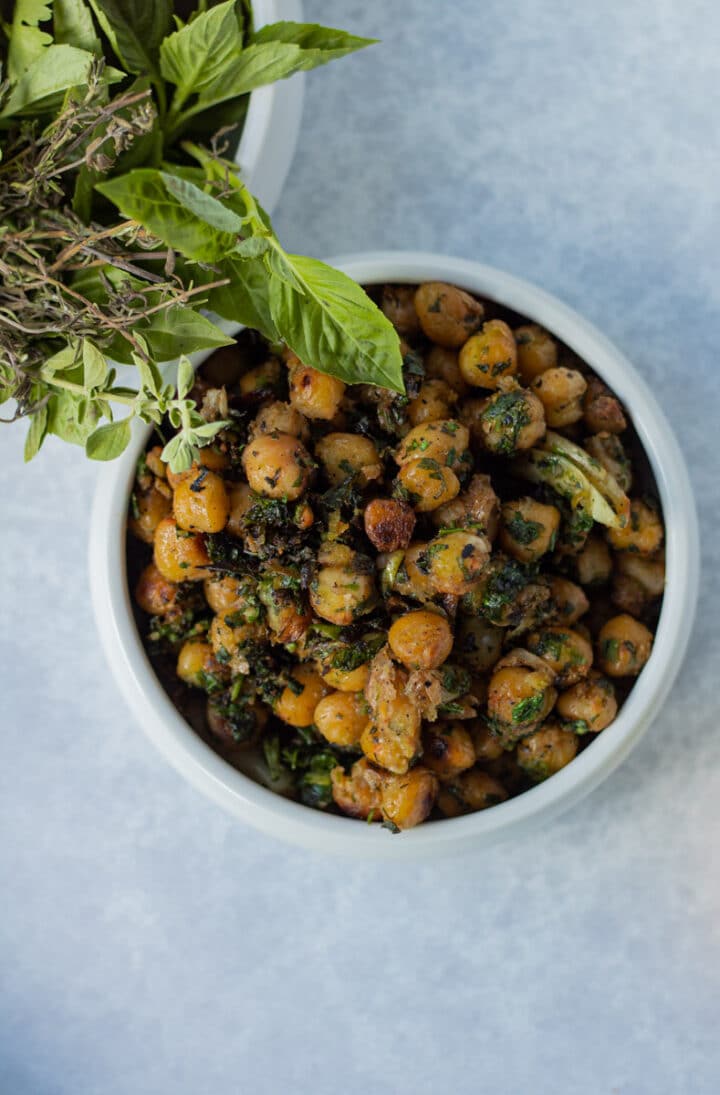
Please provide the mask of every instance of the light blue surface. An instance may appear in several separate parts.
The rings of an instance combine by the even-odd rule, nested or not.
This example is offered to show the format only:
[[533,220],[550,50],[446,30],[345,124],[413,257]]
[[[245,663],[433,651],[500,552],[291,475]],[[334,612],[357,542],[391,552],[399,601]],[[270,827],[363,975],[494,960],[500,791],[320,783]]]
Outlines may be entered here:
[[718,710],[719,377],[718,52],[720,9],[696,0],[610,0],[602,5],[545,0],[378,3],[306,1],[306,17],[384,38],[384,45],[309,77],[303,136],[276,224],[288,246],[320,255],[393,246],[452,252],[494,264],[541,283],[587,315],[627,352],[654,386],[688,456],[704,525],[705,586],[691,655],[662,717],[624,767],[580,806],[530,839],[475,858],[425,866],[354,866],[285,848],[224,816],[169,770],[133,724],[104,666],[92,624],[85,570],[87,523],[95,471],[78,454],[53,447],[23,470],[18,430],[0,432],[3,511],[2,732],[0,739],[0,1092],[4,1095],[269,1095],[534,1093],[543,1095],[715,1095],[720,1088],[720,892],[716,848],[720,817]]

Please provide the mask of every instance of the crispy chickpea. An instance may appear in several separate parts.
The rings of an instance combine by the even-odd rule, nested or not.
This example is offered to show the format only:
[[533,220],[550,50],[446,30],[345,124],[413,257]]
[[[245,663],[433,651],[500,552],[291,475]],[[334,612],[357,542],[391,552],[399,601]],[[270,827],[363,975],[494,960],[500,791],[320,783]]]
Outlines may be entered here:
[[243,613],[248,622],[258,619],[258,609],[253,590],[236,578],[228,575],[215,575],[204,579],[204,590],[205,598],[214,613],[222,614]]
[[256,492],[270,498],[282,498],[292,501],[301,497],[311,480],[314,464],[304,445],[297,438],[287,434],[258,435],[246,445],[242,455],[242,462],[249,484]]
[[482,717],[466,725],[472,740],[477,762],[481,764],[486,764],[497,760],[506,754],[502,744]]
[[457,352],[438,345],[433,345],[425,356],[424,363],[426,380],[438,379],[444,381],[448,386],[459,398],[467,393],[468,387],[460,371]]
[[358,746],[362,734],[369,722],[369,710],[362,692],[346,692],[336,691],[325,696],[319,701],[314,713],[313,722],[322,736],[333,745],[345,748],[352,748]]
[[423,763],[442,780],[451,779],[473,766],[476,760],[474,744],[470,733],[463,724],[459,723],[437,723],[426,728],[423,734]]
[[150,615],[171,615],[178,612],[178,601],[179,587],[177,583],[168,580],[158,569],[154,563],[150,563],[143,570],[140,576],[135,589],[135,601],[142,610]]
[[398,472],[396,489],[400,491],[418,513],[431,512],[455,498],[460,491],[460,483],[453,471],[431,457],[423,457],[403,464]]
[[158,524],[154,539],[154,562],[161,574],[170,581],[177,582],[203,580],[207,575],[207,567],[209,560],[203,537],[199,534],[193,534],[178,528],[173,517],[166,517]]
[[525,639],[525,645],[530,652],[541,658],[550,668],[555,675],[559,687],[567,687],[587,676],[592,665],[593,657],[592,646],[585,636],[574,630],[552,625],[528,634]]
[[462,615],[457,622],[455,644],[455,652],[463,664],[467,666],[475,673],[483,673],[492,667],[500,657],[504,636],[503,631],[479,616],[468,616]]
[[526,324],[517,328],[514,333],[517,349],[518,371],[524,383],[529,384],[538,376],[552,368],[557,367],[558,355],[557,343],[544,329],[535,324]]
[[645,556],[654,554],[662,545],[664,532],[661,516],[656,509],[640,499],[631,499],[630,517],[624,528],[610,528],[607,533],[609,542],[615,550],[632,552]]
[[545,668],[533,668],[528,665],[504,665],[500,662],[489,682],[487,706],[488,715],[492,722],[493,730],[504,745],[511,745],[522,736],[529,733],[542,723],[552,709],[558,692],[552,687],[552,672]]
[[292,726],[301,728],[309,726],[313,723],[315,711],[322,698],[329,692],[328,687],[316,671],[308,665],[300,664],[291,671],[291,677],[294,683],[285,687],[275,703],[274,710],[277,717]]
[[543,504],[529,497],[525,497],[518,500],[505,503],[502,508],[502,522],[499,540],[502,547],[510,554],[523,563],[535,562],[548,552],[553,550],[560,524],[560,512],[555,506]]
[[197,478],[203,469],[215,472],[220,472],[226,468],[229,462],[227,454],[215,447],[207,446],[201,450],[199,462],[195,462],[188,468],[180,472],[173,472],[168,466],[166,470],[167,481],[172,490],[176,489],[179,483],[187,479],[193,480]]
[[223,661],[236,654],[241,653],[253,644],[265,638],[265,628],[257,622],[236,622],[234,614],[225,615],[221,613],[214,616],[209,629],[208,638],[216,655]]
[[136,491],[133,495],[133,511],[128,521],[128,528],[135,537],[148,544],[153,542],[156,530],[161,521],[171,513],[171,501],[153,485],[147,491]]
[[552,576],[549,580],[549,584],[553,607],[553,612],[548,622],[568,625],[572,625],[583,616],[589,607],[589,601],[582,588],[569,580],[558,576]]
[[562,719],[573,723],[573,729],[577,732],[599,732],[612,723],[616,716],[618,707],[614,687],[611,681],[603,677],[594,675],[589,678],[579,682],[560,694],[556,704],[556,712]]
[[504,321],[495,319],[487,322],[483,325],[482,331],[471,336],[459,351],[459,367],[465,381],[471,386],[494,390],[498,388],[502,379],[514,375],[517,371],[517,349],[512,331]]
[[475,473],[465,489],[458,497],[432,513],[431,520],[438,528],[466,528],[471,526],[476,529],[481,529],[490,541],[494,540],[498,530],[500,515],[500,504],[488,474]]
[[457,393],[444,381],[440,379],[431,379],[425,381],[421,386],[416,397],[409,402],[407,409],[407,414],[412,427],[428,422],[440,420],[448,420],[451,416],[451,409],[458,399]]
[[628,614],[621,614],[608,620],[598,633],[598,646],[600,667],[610,677],[637,676],[647,661],[652,650],[653,636],[648,628]]
[[555,722],[548,722],[542,728],[523,738],[518,745],[516,755],[517,762],[526,774],[538,782],[546,779],[555,774],[573,760],[577,753],[578,743],[576,734],[562,728]]
[[216,660],[211,644],[203,640],[197,639],[189,639],[184,642],[179,652],[176,669],[177,676],[185,683],[193,687],[203,688],[208,676],[215,676],[222,668]]
[[573,562],[580,585],[586,588],[605,584],[609,580],[612,569],[612,559],[606,542],[597,534],[591,532],[581,550],[574,555]]
[[587,384],[582,374],[576,370],[560,367],[546,370],[531,383],[531,388],[543,404],[547,425],[553,428],[564,427],[578,421],[583,416],[582,398],[586,390]]
[[312,620],[312,614],[307,605],[300,589],[299,573],[295,568],[288,566],[273,565],[268,566],[262,579],[258,585],[258,596],[265,609],[267,625],[270,630],[272,641],[284,644],[299,641],[307,630]]
[[420,325],[415,306],[415,287],[407,285],[388,285],[383,286],[380,304],[381,310],[395,328],[399,335],[412,337],[420,333]]
[[273,390],[278,388],[282,373],[281,361],[274,357],[268,357],[264,362],[248,370],[240,378],[238,384],[241,393],[247,395],[258,391]]
[[504,786],[490,775],[479,768],[474,768],[461,774],[453,780],[440,786],[437,804],[442,813],[449,818],[482,810],[499,804],[508,798],[508,794]]
[[422,542],[416,542],[411,544],[405,553],[393,583],[393,589],[402,596],[407,597],[423,602],[432,600],[436,594],[427,574],[421,567],[427,544]]
[[451,652],[453,644],[453,634],[447,619],[439,614],[423,609],[409,611],[393,623],[388,634],[388,642],[395,658],[411,669],[435,669],[445,662]]
[[419,824],[427,818],[433,808],[438,792],[438,782],[436,776],[426,768],[419,766],[404,774],[391,776],[383,780],[381,787],[381,806],[383,818],[401,830],[409,829]]
[[245,483],[235,483],[230,486],[228,491],[229,503],[229,514],[226,526],[226,531],[237,537],[243,537],[245,530],[244,518],[253,505],[253,494],[249,485]]
[[545,415],[542,403],[532,391],[524,389],[497,392],[485,401],[480,416],[480,430],[483,445],[491,452],[508,456],[530,448],[544,436],[546,430]]
[[470,591],[477,583],[490,557],[490,545],[485,536],[464,531],[455,531],[437,536],[428,543],[423,560],[430,583],[437,592],[460,596]]
[[621,439],[615,434],[604,431],[586,439],[584,445],[587,452],[615,479],[622,491],[627,493],[632,485],[632,468]]
[[305,442],[309,436],[309,425],[304,415],[289,403],[274,401],[261,408],[256,417],[250,425],[249,433],[250,437],[260,434],[284,433],[299,438]]
[[389,771],[401,774],[407,771],[411,762],[418,753],[420,746],[420,712],[408,697],[400,695],[385,705],[383,726],[371,724],[363,732],[360,743],[363,751],[370,761]]
[[366,534],[373,545],[380,552],[392,552],[409,547],[416,522],[415,514],[408,504],[397,499],[379,499],[370,501],[364,510],[364,526]]
[[449,349],[457,349],[481,326],[484,315],[484,306],[469,294],[454,286],[439,282],[429,282],[420,285],[416,291],[414,300],[416,312],[423,331],[431,341]]
[[352,670],[344,670],[335,668],[331,665],[320,665],[319,670],[324,681],[332,688],[342,692],[359,692],[363,691],[368,680],[369,674],[369,664],[363,664]]
[[324,544],[318,554],[318,567],[310,586],[310,602],[316,614],[326,621],[343,626],[351,623],[360,616],[372,610],[375,602],[374,570],[372,560],[341,544]]
[[469,441],[469,432],[461,423],[453,419],[424,423],[415,427],[407,433],[395,453],[395,461],[402,466],[422,458],[427,458],[449,467],[454,467],[460,463],[468,447]]
[[225,745],[241,749],[245,749],[254,744],[260,732],[268,722],[268,712],[262,704],[255,702],[243,705],[238,714],[229,718],[223,707],[213,696],[209,696],[206,707],[206,720],[209,731]]
[[220,476],[213,472],[202,469],[196,478],[182,480],[174,490],[173,499],[173,511],[177,525],[190,532],[214,533],[220,531],[225,527],[230,511],[230,503],[224,482]]
[[595,433],[607,432],[613,434],[621,433],[628,427],[621,403],[605,384],[598,376],[592,376],[588,378],[587,388],[583,401],[584,421],[589,430]]
[[341,380],[321,372],[311,366],[297,362],[289,366],[289,392],[291,404],[308,419],[330,421],[336,415],[345,391],[345,385]]
[[370,765],[367,758],[363,757],[354,763],[348,775],[340,766],[336,767],[331,774],[333,800],[340,810],[349,817],[367,819],[374,815],[379,821],[381,806],[381,777]]
[[617,571],[614,576],[612,595],[613,602],[622,610],[632,615],[642,612],[649,603],[663,593],[665,582],[665,565],[664,558],[648,558],[628,552],[616,554]]
[[335,432],[327,434],[316,443],[315,452],[331,485],[336,486],[349,476],[362,472],[366,480],[381,477],[382,468],[376,447],[370,439],[356,434]]

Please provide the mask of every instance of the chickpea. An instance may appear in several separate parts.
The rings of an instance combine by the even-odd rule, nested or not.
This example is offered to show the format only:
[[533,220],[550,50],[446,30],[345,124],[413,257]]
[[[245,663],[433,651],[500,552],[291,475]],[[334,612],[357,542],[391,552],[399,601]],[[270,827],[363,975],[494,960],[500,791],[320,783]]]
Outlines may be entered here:
[[241,393],[246,395],[265,390],[275,390],[279,385],[282,373],[282,368],[279,360],[274,357],[269,357],[263,362],[245,372],[240,378],[238,384]]
[[135,491],[132,497],[133,503],[133,511],[128,521],[128,528],[133,535],[145,543],[152,543],[158,526],[162,520],[168,516],[171,511],[171,501],[166,497],[154,485],[145,491]]
[[472,768],[476,761],[475,750],[472,737],[463,724],[458,722],[449,724],[437,723],[427,728],[423,735],[423,763],[441,780],[453,779],[463,771]]
[[665,582],[665,563],[663,558],[653,559],[630,553],[619,553],[616,557],[617,571],[614,577],[612,596],[613,603],[632,616],[643,611],[649,603],[663,593]]
[[363,752],[371,762],[388,771],[398,774],[405,774],[421,747],[421,716],[419,708],[403,691],[407,681],[407,674],[394,667],[392,677],[377,693],[368,686],[365,693],[370,705],[372,722],[363,732],[360,743]]
[[630,518],[624,528],[610,528],[607,534],[609,542],[615,550],[632,552],[645,556],[654,554],[662,545],[664,534],[662,519],[656,509],[640,499],[631,499]]
[[282,498],[292,501],[301,497],[311,480],[314,464],[304,445],[297,438],[287,434],[258,435],[246,445],[242,455],[242,464],[250,486],[259,494],[272,498]]
[[460,371],[457,352],[438,345],[433,345],[426,355],[424,360],[426,380],[438,379],[444,381],[459,398],[466,394],[468,387]]
[[512,629],[511,634],[519,634],[545,620],[550,610],[550,591],[544,579],[531,580],[527,570],[514,560],[497,551],[492,556],[482,574],[480,582],[463,600],[463,610],[472,615],[480,615],[499,627]]
[[456,656],[475,673],[484,673],[494,665],[501,655],[504,634],[502,630],[479,616],[469,616],[461,615],[457,625],[455,647]]
[[632,468],[621,440],[617,435],[605,431],[586,439],[584,446],[586,451],[615,479],[622,491],[627,493],[632,485]]
[[609,580],[612,570],[612,559],[606,543],[599,535],[591,533],[581,550],[574,557],[573,561],[579,582],[584,587],[603,585]]
[[337,486],[349,476],[362,472],[366,480],[381,477],[382,468],[376,447],[370,439],[355,434],[335,432],[325,435],[316,443],[315,452],[323,467],[327,478],[332,486]]
[[471,590],[477,583],[490,557],[490,543],[484,536],[462,531],[440,534],[429,542],[425,550],[423,561],[431,585],[437,592],[460,596]]
[[233,344],[219,348],[205,361],[202,367],[203,379],[212,385],[219,387],[225,386],[230,387],[238,381],[242,369],[243,361],[241,352],[237,342]]
[[369,665],[365,663],[352,670],[343,670],[324,665],[319,666],[320,674],[327,685],[341,692],[362,692],[367,684],[369,673]]
[[381,808],[384,819],[403,831],[419,824],[427,818],[433,808],[438,792],[438,782],[436,776],[425,768],[418,766],[405,774],[391,776],[383,781],[381,787]]
[[289,367],[289,391],[291,404],[307,418],[315,420],[332,420],[337,413],[345,391],[345,385],[341,380],[321,372],[311,366],[298,362]]
[[505,503],[502,508],[502,524],[500,534],[500,545],[510,554],[523,563],[534,563],[548,552],[553,550],[560,524],[560,512],[555,506],[543,504],[529,497]]
[[535,324],[527,324],[517,328],[514,333],[517,348],[518,368],[519,373],[524,383],[529,384],[538,376],[552,368],[557,367],[558,353],[557,343],[544,329]]
[[206,687],[208,677],[222,672],[222,668],[215,658],[213,649],[209,642],[198,639],[190,639],[184,642],[179,652],[176,669],[177,676],[189,686],[201,688]]
[[471,336],[459,351],[459,366],[464,379],[470,386],[493,390],[498,388],[502,379],[514,375],[517,371],[517,349],[512,331],[504,321],[495,319],[486,322],[480,332]]
[[393,589],[402,596],[411,598],[423,602],[432,600],[436,594],[427,574],[422,568],[425,551],[428,545],[422,542],[414,542],[406,551],[393,584]]
[[439,808],[446,817],[454,817],[482,810],[499,804],[508,798],[508,794],[503,785],[487,773],[477,767],[461,774],[450,782],[441,785],[437,802]]
[[364,526],[366,534],[373,545],[380,552],[392,552],[409,547],[416,522],[415,514],[408,504],[396,499],[373,499],[366,507],[364,513]]
[[443,467],[435,458],[423,457],[402,465],[397,476],[396,487],[414,508],[418,513],[431,512],[456,497],[460,489],[460,483],[453,471],[447,467]]
[[650,656],[654,636],[644,625],[628,614],[621,614],[608,620],[598,633],[598,649],[601,669],[610,677],[637,676]]
[[542,781],[555,774],[573,760],[576,755],[578,746],[577,735],[562,728],[554,722],[548,722],[540,729],[522,739],[518,745],[516,754],[517,762],[524,771],[535,781]]
[[230,503],[224,482],[216,473],[202,469],[195,479],[185,479],[175,488],[173,496],[173,511],[177,525],[190,532],[214,533],[220,531],[225,527],[230,511]]
[[587,387],[583,401],[584,421],[589,430],[595,433],[607,432],[613,434],[622,433],[627,427],[627,422],[620,402],[600,378],[592,375],[588,380]]
[[256,417],[250,425],[249,434],[251,438],[259,434],[265,434],[284,433],[298,438],[305,442],[309,436],[309,426],[306,418],[291,404],[279,401],[274,401],[261,408]]
[[173,615],[179,612],[178,600],[179,586],[175,583],[165,578],[154,564],[150,563],[143,569],[135,589],[135,601],[142,610],[150,615]]
[[486,764],[497,760],[506,754],[502,744],[482,717],[468,724],[468,730],[471,736],[477,762],[481,764]]
[[542,403],[532,391],[523,389],[497,392],[484,403],[480,418],[480,429],[484,446],[490,451],[502,455],[511,456],[516,453],[530,448],[544,436],[546,430],[544,409]]
[[208,634],[208,638],[217,657],[223,662],[235,655],[244,652],[254,644],[265,638],[265,631],[262,625],[256,622],[242,622],[236,623],[234,615],[216,614],[211,622]]
[[420,325],[415,307],[415,287],[406,285],[383,285],[380,306],[382,311],[395,328],[399,335],[412,337],[420,334]]
[[215,472],[220,472],[228,466],[229,460],[227,454],[215,447],[207,446],[200,451],[200,462],[195,462],[188,468],[180,472],[174,472],[167,466],[166,471],[166,477],[169,485],[174,491],[185,479],[196,480],[203,469]]
[[363,732],[369,723],[369,709],[362,692],[355,693],[336,691],[323,697],[315,709],[313,722],[322,736],[333,745],[345,748],[352,748],[358,745]]
[[172,517],[165,517],[157,526],[154,541],[154,562],[161,574],[170,581],[175,582],[203,580],[207,575],[206,567],[210,562],[202,535],[189,533],[179,528]]
[[300,664],[291,671],[292,685],[287,684],[273,706],[276,716],[291,726],[302,728],[312,725],[317,706],[329,690],[322,678],[308,665]]
[[593,657],[592,647],[589,641],[577,631],[552,625],[531,633],[525,638],[525,644],[528,650],[539,657],[550,667],[556,678],[556,683],[562,688],[573,684],[587,676],[592,665]]
[[267,568],[265,575],[258,585],[258,596],[266,611],[267,624],[271,632],[272,641],[284,644],[299,641],[307,630],[312,620],[312,614],[305,603],[300,587],[299,571],[289,566],[273,565]]
[[246,534],[245,517],[253,504],[253,493],[249,485],[245,483],[235,483],[229,489],[229,515],[225,530],[236,537],[241,538]]
[[416,397],[409,402],[407,409],[408,418],[413,427],[428,422],[440,420],[448,420],[451,416],[451,407],[457,402],[458,396],[445,381],[438,379],[431,379],[424,382],[421,386]]
[[488,404],[488,397],[465,398],[461,401],[458,411],[458,417],[464,426],[468,429],[471,443],[475,448],[483,449],[485,445],[482,416]]
[[453,634],[447,619],[439,614],[422,609],[409,611],[393,623],[388,634],[388,642],[394,656],[409,669],[435,669],[445,662],[451,652],[453,644]]
[[554,428],[564,427],[578,421],[583,416],[582,398],[586,390],[587,384],[582,374],[576,370],[560,367],[545,371],[531,383],[531,388],[543,404],[547,426]]
[[421,285],[415,293],[415,307],[423,332],[433,342],[450,349],[457,349],[480,327],[484,316],[484,306],[469,294],[454,286],[439,282],[429,282]]
[[259,613],[253,589],[233,576],[216,575],[204,579],[204,590],[205,598],[213,612],[221,615],[238,613],[243,614],[248,622],[252,622],[257,619]]
[[557,714],[564,720],[571,722],[575,732],[599,732],[612,723],[616,716],[618,707],[613,683],[604,677],[594,675],[589,678],[579,682],[560,694],[556,704]]
[[258,702],[238,705],[238,713],[229,718],[223,705],[219,704],[215,698],[209,695],[206,707],[206,719],[208,728],[212,734],[227,746],[244,749],[254,744],[260,732],[269,720],[266,708]]
[[373,609],[376,600],[372,560],[341,544],[324,544],[318,554],[318,567],[310,587],[310,602],[316,614],[328,622],[344,626]]
[[549,669],[518,665],[504,665],[500,662],[495,669],[490,681],[488,691],[487,710],[494,731],[503,745],[508,746],[540,725],[552,709],[558,692],[552,687],[552,674]]
[[395,456],[396,462],[402,466],[422,458],[430,459],[448,467],[454,467],[462,462],[469,444],[469,431],[457,420],[449,419],[424,423],[413,428],[407,433],[397,450]]
[[589,602],[582,588],[569,580],[558,576],[552,576],[549,580],[550,591],[553,605],[553,612],[548,622],[571,625],[578,621],[589,609]]
[[366,758],[363,757],[354,763],[348,775],[340,766],[336,767],[331,774],[333,800],[342,812],[351,817],[367,819],[375,815],[379,820],[381,808],[381,777],[370,765]]

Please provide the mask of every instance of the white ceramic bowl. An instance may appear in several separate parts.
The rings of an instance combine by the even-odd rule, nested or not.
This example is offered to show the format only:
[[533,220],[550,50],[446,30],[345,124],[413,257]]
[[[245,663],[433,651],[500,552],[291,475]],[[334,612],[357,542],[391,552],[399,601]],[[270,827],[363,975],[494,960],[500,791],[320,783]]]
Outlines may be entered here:
[[194,733],[172,704],[152,670],[134,623],[125,571],[125,519],[135,464],[148,438],[148,428],[135,428],[130,446],[121,459],[102,468],[94,504],[90,544],[90,576],[96,621],[112,671],[137,720],[168,760],[199,789],[241,819],[269,833],[318,850],[382,858],[430,855],[480,847],[526,829],[572,805],[609,775],[644,734],[666,698],[678,673],[692,628],[699,578],[698,528],[692,492],[684,460],[668,424],[649,389],[623,355],[592,325],[551,295],[518,278],[474,262],[415,252],[391,252],[342,257],[331,261],[360,283],[447,281],[497,301],[543,325],[579,354],[617,393],[629,411],[652,467],[663,507],[667,533],[667,585],[652,655],[616,720],[567,767],[535,788],[481,813],[429,823],[399,835],[343,817],[323,813],[285,799],[260,786],[227,764]]

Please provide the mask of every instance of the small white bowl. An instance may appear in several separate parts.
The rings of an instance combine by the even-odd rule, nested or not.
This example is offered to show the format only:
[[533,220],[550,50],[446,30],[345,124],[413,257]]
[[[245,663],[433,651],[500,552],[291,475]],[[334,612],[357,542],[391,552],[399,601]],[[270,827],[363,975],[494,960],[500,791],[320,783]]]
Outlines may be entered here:
[[[480,813],[427,823],[400,835],[344,817],[323,813],[275,795],[226,763],[194,733],[170,701],[151,667],[134,622],[125,570],[125,521],[135,464],[150,434],[146,427],[134,429],[132,442],[121,459],[102,468],[93,507],[89,557],[91,588],[97,625],[113,674],[138,721],[166,758],[199,789],[241,819],[273,835],[317,850],[379,858],[432,856],[489,845],[516,832],[533,829],[537,823],[566,809],[599,784],[628,754],[648,728],[666,698],[680,668],[692,628],[699,581],[698,526],[691,487],[683,456],[654,396],[626,358],[592,325],[551,295],[520,279],[479,263],[427,253],[387,252],[342,257],[330,261],[360,283],[447,281],[494,300],[541,324],[580,355],[616,392],[628,410],[652,467],[662,504],[667,532],[667,585],[652,654],[616,719],[572,763],[547,781],[506,802]],[[198,364],[207,354],[195,355]]]

